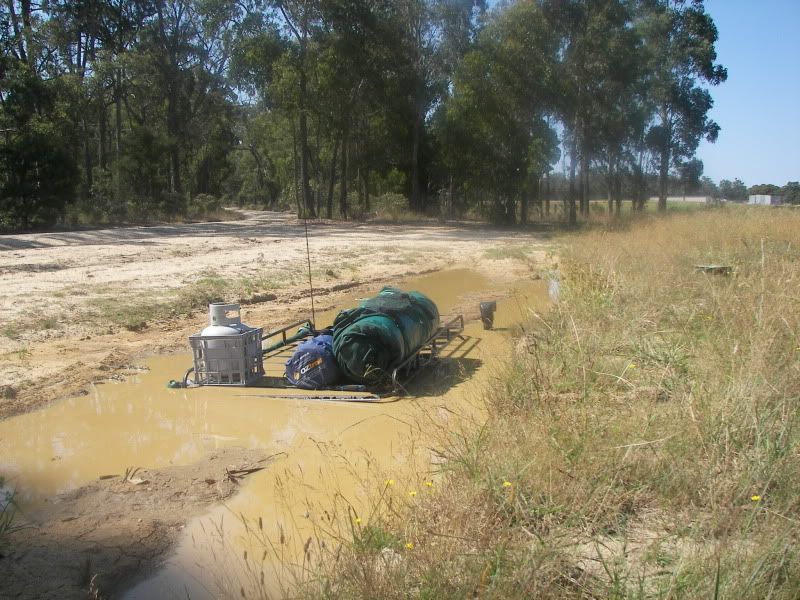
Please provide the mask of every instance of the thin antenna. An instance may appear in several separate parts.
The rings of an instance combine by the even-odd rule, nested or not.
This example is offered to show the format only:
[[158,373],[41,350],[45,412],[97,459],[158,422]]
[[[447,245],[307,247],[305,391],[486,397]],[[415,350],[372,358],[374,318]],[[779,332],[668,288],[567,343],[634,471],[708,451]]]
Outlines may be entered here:
[[304,212],[305,237],[307,254],[308,276],[310,292],[312,316],[312,322],[315,329],[316,327],[315,309],[314,300],[314,293],[313,289],[310,256],[309,243],[307,218]]

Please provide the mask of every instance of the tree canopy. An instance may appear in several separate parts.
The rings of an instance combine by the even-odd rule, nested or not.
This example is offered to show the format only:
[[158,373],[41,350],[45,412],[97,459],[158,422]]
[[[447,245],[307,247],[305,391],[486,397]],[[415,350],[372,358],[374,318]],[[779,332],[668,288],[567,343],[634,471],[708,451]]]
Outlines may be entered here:
[[573,222],[589,210],[589,194],[601,192],[617,212],[624,192],[641,208],[649,192],[656,191],[664,204],[668,189],[697,189],[703,166],[693,157],[701,139],[716,140],[720,127],[707,116],[713,103],[708,87],[723,82],[728,74],[716,61],[717,31],[701,0],[520,0],[501,3],[491,10],[483,0],[56,0],[38,3],[12,0],[0,4],[0,226],[5,230],[47,226],[73,217],[96,223],[194,214],[225,204],[295,207],[299,214],[346,218],[368,213],[387,198],[406,197],[409,211],[460,214],[472,210],[504,223],[527,219],[532,206],[546,219],[552,198],[563,202],[563,217]]

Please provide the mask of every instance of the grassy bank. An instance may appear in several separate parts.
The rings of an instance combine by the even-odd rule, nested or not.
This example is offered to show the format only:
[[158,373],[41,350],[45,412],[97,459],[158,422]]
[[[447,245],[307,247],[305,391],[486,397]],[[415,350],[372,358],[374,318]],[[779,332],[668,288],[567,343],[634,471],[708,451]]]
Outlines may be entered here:
[[[800,216],[768,210],[722,210],[649,221],[625,230],[587,232],[561,240],[561,301],[547,316],[533,317],[519,341],[502,381],[486,399],[491,417],[480,431],[460,432],[440,441],[448,460],[425,494],[384,503],[384,509],[352,525],[302,592],[303,596],[391,598],[537,597],[698,598],[797,598],[800,593],[800,495],[800,420],[797,406],[800,390]],[[693,266],[710,262],[733,266],[730,276],[698,273]]]

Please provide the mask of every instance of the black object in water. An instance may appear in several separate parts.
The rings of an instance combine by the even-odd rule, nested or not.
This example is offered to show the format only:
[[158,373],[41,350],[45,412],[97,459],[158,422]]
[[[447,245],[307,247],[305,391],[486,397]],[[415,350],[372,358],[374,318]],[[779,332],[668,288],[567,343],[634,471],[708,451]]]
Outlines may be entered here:
[[496,301],[489,301],[485,302],[480,302],[480,310],[481,320],[483,324],[483,328],[486,330],[492,329],[493,326],[494,314],[496,310]]

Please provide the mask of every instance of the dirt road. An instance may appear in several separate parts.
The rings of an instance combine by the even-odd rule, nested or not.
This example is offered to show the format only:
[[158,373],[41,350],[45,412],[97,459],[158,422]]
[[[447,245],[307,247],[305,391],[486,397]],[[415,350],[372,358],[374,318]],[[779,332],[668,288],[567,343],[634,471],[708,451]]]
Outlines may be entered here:
[[[0,236],[0,419],[26,412],[56,399],[80,393],[88,383],[121,375],[141,356],[171,352],[186,346],[186,337],[204,326],[206,301],[212,297],[246,304],[246,322],[270,327],[310,312],[304,224],[288,213],[245,211],[245,219],[237,221],[38,234]],[[494,280],[516,277],[521,258],[540,269],[545,248],[528,234],[472,225],[390,225],[316,222],[309,224],[309,244],[318,309],[332,305],[343,291],[454,265],[465,265],[482,270]]]

